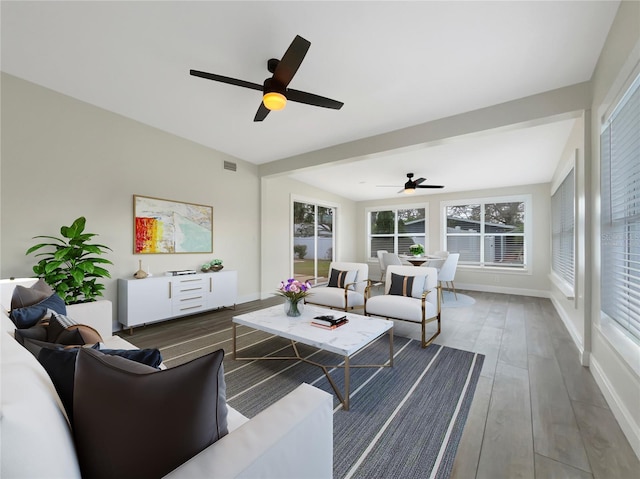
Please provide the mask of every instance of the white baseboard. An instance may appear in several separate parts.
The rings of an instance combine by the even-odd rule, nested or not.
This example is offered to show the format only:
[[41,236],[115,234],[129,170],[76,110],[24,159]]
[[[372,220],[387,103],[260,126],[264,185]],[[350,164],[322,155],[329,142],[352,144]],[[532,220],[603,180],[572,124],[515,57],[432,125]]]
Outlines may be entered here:
[[590,354],[584,350],[584,344],[582,338],[576,329],[575,326],[564,310],[552,295],[550,299],[555,309],[569,333],[578,350],[581,363],[584,366],[589,367],[590,361]]
[[640,460],[640,427],[633,421],[633,417],[620,399],[618,395],[606,376],[603,370],[595,358],[591,358],[590,365],[590,369],[593,376],[604,396],[613,414],[630,444],[636,455]]
[[240,296],[237,299],[237,303],[240,304],[244,303],[258,300],[262,299],[266,299],[261,297],[259,293],[251,293],[253,294],[248,294]]
[[518,288],[511,288],[499,285],[494,286],[492,285],[484,285],[460,283],[456,282],[455,285],[456,289],[474,291],[507,294],[536,297],[549,298],[551,292],[547,291]]

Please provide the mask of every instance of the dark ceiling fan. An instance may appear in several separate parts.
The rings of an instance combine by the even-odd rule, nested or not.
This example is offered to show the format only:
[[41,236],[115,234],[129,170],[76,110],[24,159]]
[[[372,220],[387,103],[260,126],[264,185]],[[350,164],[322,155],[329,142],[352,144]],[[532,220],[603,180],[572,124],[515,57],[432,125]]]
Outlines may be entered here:
[[287,88],[302,62],[310,46],[310,42],[297,34],[290,46],[280,60],[272,58],[268,60],[267,67],[272,76],[266,79],[262,85],[254,83],[219,75],[196,70],[190,70],[190,75],[238,86],[263,91],[263,99],[254,118],[254,121],[263,121],[271,110],[279,110],[285,107],[287,100],[310,105],[338,110],[343,106],[342,102],[334,100],[310,93]]
[[[397,192],[410,194],[414,193],[417,188],[431,189],[435,189],[444,188],[444,185],[425,185],[421,184],[427,179],[421,177],[415,180],[412,179],[414,175],[413,173],[407,173],[408,181],[404,185],[402,189]],[[396,187],[398,186],[392,185],[377,185],[383,187]]]

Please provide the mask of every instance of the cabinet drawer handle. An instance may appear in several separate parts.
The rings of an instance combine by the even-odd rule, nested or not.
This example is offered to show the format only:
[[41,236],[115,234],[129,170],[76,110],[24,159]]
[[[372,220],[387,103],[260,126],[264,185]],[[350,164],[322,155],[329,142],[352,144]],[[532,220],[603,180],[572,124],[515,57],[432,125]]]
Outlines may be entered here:
[[194,309],[198,309],[202,308],[202,305],[198,305],[196,306],[186,307],[184,308],[180,308],[180,311],[184,311]]
[[182,292],[185,292],[201,290],[203,288],[199,287],[194,287],[192,288],[187,288],[179,290]]
[[173,298],[172,297],[172,284],[171,282],[167,283],[169,284],[169,299]]
[[180,299],[181,302],[188,301],[190,301],[198,299],[202,299],[202,296],[193,296],[195,297],[184,298]]

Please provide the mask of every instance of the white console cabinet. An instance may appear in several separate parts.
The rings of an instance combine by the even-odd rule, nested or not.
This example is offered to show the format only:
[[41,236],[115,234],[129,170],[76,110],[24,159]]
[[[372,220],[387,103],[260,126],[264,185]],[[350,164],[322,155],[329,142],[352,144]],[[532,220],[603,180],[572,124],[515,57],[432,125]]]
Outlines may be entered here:
[[222,271],[214,273],[203,273],[175,276],[161,276],[142,279],[118,279],[118,321],[124,326],[128,328],[183,316],[227,306],[235,306],[237,299],[237,271]]

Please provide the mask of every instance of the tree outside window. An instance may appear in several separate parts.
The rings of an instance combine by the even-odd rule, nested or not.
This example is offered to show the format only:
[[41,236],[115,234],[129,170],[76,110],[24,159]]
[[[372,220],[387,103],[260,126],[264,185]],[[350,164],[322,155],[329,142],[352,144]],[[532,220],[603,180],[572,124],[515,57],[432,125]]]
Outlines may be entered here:
[[383,250],[400,254],[409,254],[409,249],[412,244],[419,243],[426,247],[426,210],[423,206],[414,208],[374,210],[369,212],[369,257],[377,260],[377,250]]

